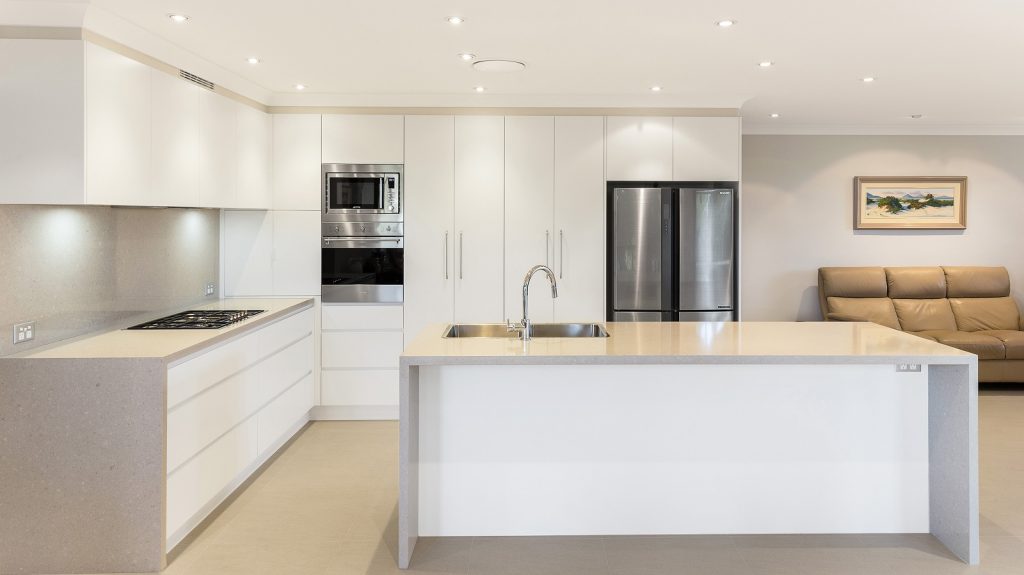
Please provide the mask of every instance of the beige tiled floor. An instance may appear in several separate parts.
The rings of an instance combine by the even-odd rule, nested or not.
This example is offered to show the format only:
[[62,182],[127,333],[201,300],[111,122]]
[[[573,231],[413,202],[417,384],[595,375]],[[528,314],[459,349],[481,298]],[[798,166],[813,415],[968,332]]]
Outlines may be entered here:
[[[982,566],[974,568],[961,564],[930,536],[745,536],[506,538],[421,539],[410,573],[541,575],[546,574],[644,575],[649,574],[755,575],[850,574],[1024,574],[1024,391],[984,391],[981,400]],[[397,475],[397,424],[389,422],[323,422],[312,425],[165,570],[166,575],[297,574],[365,575],[401,573],[395,566]]]

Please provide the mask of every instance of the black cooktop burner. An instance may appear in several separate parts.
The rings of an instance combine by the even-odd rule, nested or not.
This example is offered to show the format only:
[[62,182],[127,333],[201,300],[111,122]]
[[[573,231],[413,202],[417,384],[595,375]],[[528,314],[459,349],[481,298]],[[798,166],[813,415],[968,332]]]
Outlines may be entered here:
[[148,322],[127,328],[131,330],[159,330],[182,329],[219,329],[244,320],[264,312],[266,310],[190,310]]

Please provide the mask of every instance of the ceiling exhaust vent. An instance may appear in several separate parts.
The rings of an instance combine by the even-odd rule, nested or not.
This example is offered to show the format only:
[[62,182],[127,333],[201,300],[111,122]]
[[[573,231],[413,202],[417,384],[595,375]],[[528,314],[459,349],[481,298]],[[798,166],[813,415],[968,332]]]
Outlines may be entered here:
[[184,70],[179,70],[179,76],[182,78],[212,91],[215,87],[214,83]]

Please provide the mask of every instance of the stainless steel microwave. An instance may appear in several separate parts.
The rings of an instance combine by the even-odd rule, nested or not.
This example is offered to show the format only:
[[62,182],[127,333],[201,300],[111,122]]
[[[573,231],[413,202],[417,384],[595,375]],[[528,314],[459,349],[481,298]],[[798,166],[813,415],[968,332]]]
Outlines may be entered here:
[[403,165],[322,164],[323,201],[323,222],[403,222]]

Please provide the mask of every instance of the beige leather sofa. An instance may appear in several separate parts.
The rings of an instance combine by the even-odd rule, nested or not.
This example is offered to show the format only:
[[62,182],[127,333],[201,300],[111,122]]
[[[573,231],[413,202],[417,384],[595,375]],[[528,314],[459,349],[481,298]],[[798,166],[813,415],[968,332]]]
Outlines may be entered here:
[[979,359],[979,382],[1024,382],[1024,330],[1017,304],[1010,295],[1009,275],[1003,267],[825,267],[819,269],[819,294],[822,313],[826,321],[869,321],[936,341],[978,355]]

